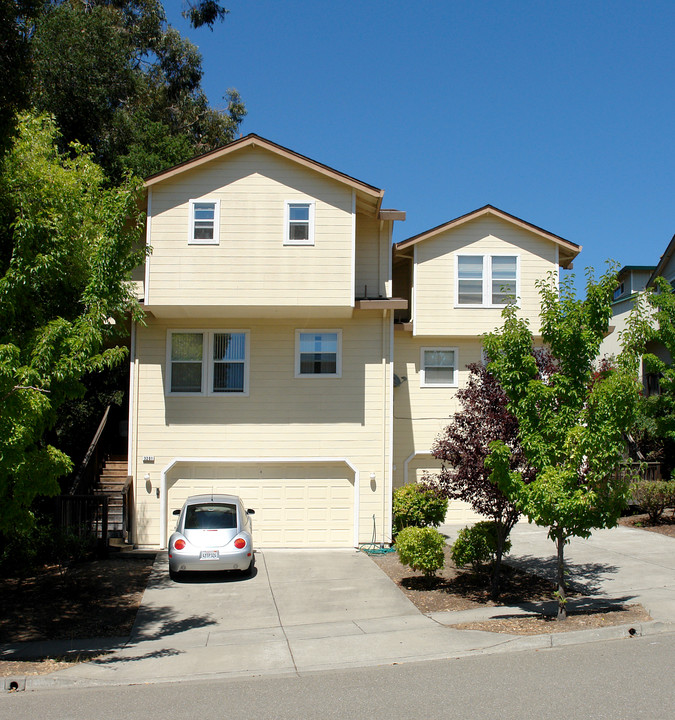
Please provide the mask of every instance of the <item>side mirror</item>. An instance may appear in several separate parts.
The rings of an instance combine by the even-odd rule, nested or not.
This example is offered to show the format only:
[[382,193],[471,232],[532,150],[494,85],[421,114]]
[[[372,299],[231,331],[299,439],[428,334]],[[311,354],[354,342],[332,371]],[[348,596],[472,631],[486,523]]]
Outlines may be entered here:
[[251,509],[247,509],[247,514],[252,515],[256,514],[255,513],[255,510]]
[[176,516],[179,515],[180,515],[181,510],[179,509],[175,509],[177,510],[173,510],[172,515]]

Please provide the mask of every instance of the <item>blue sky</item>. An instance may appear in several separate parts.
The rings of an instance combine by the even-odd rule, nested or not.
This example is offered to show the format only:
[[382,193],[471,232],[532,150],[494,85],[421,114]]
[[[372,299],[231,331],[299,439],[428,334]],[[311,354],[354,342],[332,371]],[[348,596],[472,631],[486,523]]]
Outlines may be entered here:
[[248,111],[241,133],[254,132],[385,190],[384,206],[407,211],[407,222],[395,224],[396,242],[489,203],[583,246],[574,268],[580,286],[586,265],[602,271],[609,257],[623,264],[655,265],[675,231],[675,3],[671,0],[595,2],[455,1],[344,0],[340,2],[277,0],[223,0],[231,13],[214,31],[190,29],[180,17],[181,0],[164,0],[169,19],[200,48],[204,59],[204,86],[213,106],[223,107],[222,94],[231,86],[240,91]]

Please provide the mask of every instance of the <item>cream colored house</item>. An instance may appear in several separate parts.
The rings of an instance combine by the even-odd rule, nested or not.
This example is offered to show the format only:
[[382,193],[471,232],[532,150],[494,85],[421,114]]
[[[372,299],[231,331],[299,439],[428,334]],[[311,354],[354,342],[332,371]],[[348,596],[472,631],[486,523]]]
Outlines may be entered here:
[[[516,298],[520,315],[529,319],[534,335],[538,333],[539,295],[534,282],[552,273],[558,279],[560,267],[569,268],[581,247],[489,205],[394,245],[394,294],[409,299],[409,311],[398,311],[395,332],[394,370],[397,380],[394,396],[394,487],[420,479],[425,472],[436,472],[441,465],[430,455],[433,443],[459,407],[456,397],[458,389],[466,385],[469,372],[466,365],[482,361],[482,335],[500,326],[502,309],[510,299]],[[449,507],[448,521],[466,521],[476,519],[468,505],[454,501]]]
[[407,302],[391,298],[391,226],[405,214],[381,208],[383,191],[257,136],[249,135],[224,147],[147,179],[147,243],[153,248],[145,266],[144,301],[146,324],[133,327],[128,471],[134,480],[133,540],[140,545],[165,547],[175,519],[172,514],[190,494],[214,491],[238,494],[255,512],[255,535],[258,546],[353,546],[373,540],[390,541],[392,477],[393,313]]
[[[538,307],[535,280],[570,264],[580,247],[489,206],[395,245],[392,256],[392,225],[406,214],[381,208],[383,191],[253,134],[147,179],[147,242],[153,250],[146,261],[142,292],[146,321],[132,330],[128,473],[133,479],[132,541],[141,546],[165,547],[174,523],[173,513],[189,495],[213,491],[238,494],[254,511],[255,542],[262,547],[347,547],[391,540],[392,489],[434,467],[428,451],[456,407],[456,392],[467,380],[467,364],[481,359],[481,335],[499,325],[501,310],[510,295],[517,296],[521,312],[536,322]],[[464,508],[454,507],[457,516],[467,516]]]

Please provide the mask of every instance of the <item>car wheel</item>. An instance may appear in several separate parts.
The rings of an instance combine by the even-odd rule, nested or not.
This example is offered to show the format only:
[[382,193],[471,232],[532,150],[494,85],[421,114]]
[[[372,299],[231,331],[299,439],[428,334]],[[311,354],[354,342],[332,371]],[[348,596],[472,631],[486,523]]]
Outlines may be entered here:
[[170,579],[174,581],[178,581],[181,577],[181,573],[179,571],[171,570],[170,568],[169,573]]
[[248,567],[248,568],[239,571],[239,574],[243,577],[250,577],[253,573],[254,568],[255,564],[255,559],[256,558],[252,557],[251,561]]

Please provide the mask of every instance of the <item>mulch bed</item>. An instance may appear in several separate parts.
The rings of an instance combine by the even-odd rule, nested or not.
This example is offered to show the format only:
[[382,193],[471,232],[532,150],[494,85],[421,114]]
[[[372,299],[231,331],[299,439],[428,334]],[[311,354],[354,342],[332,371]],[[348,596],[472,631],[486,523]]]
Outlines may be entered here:
[[[408,598],[423,612],[450,611],[465,610],[480,607],[500,605],[514,605],[526,602],[548,601],[552,599],[555,586],[551,581],[519,570],[504,564],[502,568],[501,594],[497,604],[490,599],[490,579],[488,574],[476,575],[469,571],[456,568],[450,557],[450,547],[445,547],[445,560],[444,567],[438,571],[436,578],[429,580],[421,573],[399,563],[397,552],[371,556],[376,563],[401,589]],[[570,590],[570,596],[574,596],[574,590]]]
[[[394,581],[417,608],[425,613],[466,610],[475,608],[501,606],[553,600],[556,587],[552,581],[521,571],[504,563],[503,567],[500,597],[496,603],[490,599],[490,577],[486,574],[476,575],[469,571],[456,568],[450,557],[450,547],[445,547],[445,566],[437,572],[437,577],[430,580],[400,563],[396,552],[370,556],[376,564]],[[524,635],[541,634],[602,627],[613,625],[644,622],[652,619],[640,605],[609,605],[606,607],[570,614],[564,623],[542,615],[527,617],[509,617],[456,625],[457,628]],[[582,595],[571,582],[567,597],[573,598]]]
[[651,524],[648,514],[636,514],[620,518],[619,524],[623,526],[636,528],[669,536],[675,538],[675,510],[666,510],[664,514],[657,524]]
[[47,566],[35,575],[19,578],[3,578],[0,596],[0,644],[30,641],[125,636],[130,633],[152,566],[152,559],[110,557],[112,558],[80,563],[64,570],[56,566]]

